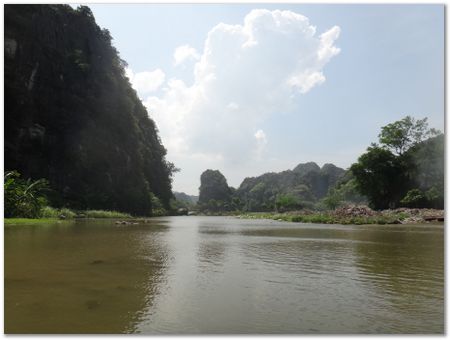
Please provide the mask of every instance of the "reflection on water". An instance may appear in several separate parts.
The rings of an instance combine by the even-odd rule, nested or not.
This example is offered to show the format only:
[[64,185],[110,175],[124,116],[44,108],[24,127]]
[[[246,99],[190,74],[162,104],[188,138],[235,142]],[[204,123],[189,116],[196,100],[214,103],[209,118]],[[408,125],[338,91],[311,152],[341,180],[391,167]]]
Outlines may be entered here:
[[444,251],[443,226],[352,226],[295,224],[271,221],[242,220],[223,217],[172,217],[157,219],[151,224],[116,227],[112,222],[79,223],[68,225],[18,227],[5,229],[5,324],[7,333],[168,333],[172,334],[269,333],[285,334],[294,333],[444,333]]
[[198,258],[199,264],[205,271],[212,270],[216,270],[224,263],[225,259],[226,243],[218,241],[212,241],[210,242],[203,242],[199,245],[198,252]]
[[167,255],[162,237],[167,228],[159,225],[151,226],[151,234],[148,226],[117,227],[111,222],[97,223],[80,223],[47,225],[43,226],[9,227],[5,228],[5,333],[112,333],[133,332],[136,325],[142,318],[141,311],[147,305],[151,305],[153,297],[158,293],[159,285],[164,284],[164,274]]
[[[391,232],[384,230],[374,230],[366,233],[362,236],[373,241],[365,245],[359,245],[355,248],[359,278],[362,284],[367,285],[371,293],[380,298],[390,307],[379,312],[386,318],[385,325],[395,331],[398,324],[408,324],[410,333],[420,333],[426,329],[430,332],[443,333],[444,300],[444,241],[442,232],[425,231],[418,229],[405,232]],[[422,317],[425,310],[427,314],[427,318]],[[355,234],[361,234],[361,230]]]

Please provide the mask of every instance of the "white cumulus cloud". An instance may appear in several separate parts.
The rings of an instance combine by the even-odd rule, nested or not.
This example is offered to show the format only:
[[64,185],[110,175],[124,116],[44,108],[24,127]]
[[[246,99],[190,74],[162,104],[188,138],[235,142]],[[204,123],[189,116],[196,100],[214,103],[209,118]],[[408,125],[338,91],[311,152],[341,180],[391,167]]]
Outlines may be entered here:
[[161,69],[157,69],[149,72],[147,71],[135,73],[129,68],[126,69],[126,74],[130,81],[133,87],[141,96],[155,91],[164,83],[165,77],[165,73]]
[[177,66],[181,64],[185,61],[190,59],[193,60],[197,60],[201,57],[200,56],[196,50],[196,49],[188,45],[183,45],[176,48],[174,54],[174,65]]
[[167,148],[171,159],[182,167],[188,158],[194,155],[203,162],[200,167],[204,169],[208,168],[208,158],[216,168],[220,161],[231,168],[237,164],[258,160],[267,144],[266,133],[262,130],[255,131],[255,127],[262,125],[269,117],[292,109],[293,98],[305,94],[326,81],[324,66],[341,51],[334,45],[340,33],[339,27],[335,26],[320,34],[316,34],[316,29],[304,15],[288,11],[256,9],[251,11],[240,25],[218,24],[209,31],[203,49],[200,54],[187,45],[177,48],[174,55],[176,66],[188,58],[198,59],[194,66],[194,81],[188,85],[179,78],[169,79],[161,96],[148,96],[144,103],[158,124],[163,142]]

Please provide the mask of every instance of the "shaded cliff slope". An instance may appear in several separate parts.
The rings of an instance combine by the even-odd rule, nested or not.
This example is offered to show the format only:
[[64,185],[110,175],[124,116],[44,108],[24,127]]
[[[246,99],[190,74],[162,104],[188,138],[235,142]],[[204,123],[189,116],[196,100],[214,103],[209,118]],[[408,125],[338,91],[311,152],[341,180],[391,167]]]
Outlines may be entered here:
[[75,208],[110,209],[124,211],[139,215],[145,215],[151,212],[152,192],[167,206],[171,197],[171,174],[174,166],[165,159],[166,151],[158,136],[157,128],[129,83],[124,71],[125,63],[111,43],[112,39],[108,31],[99,27],[88,7],[80,6],[76,11],[67,5],[5,5],[5,170],[17,169],[25,177],[48,179],[54,191],[50,196],[52,205],[64,205]]

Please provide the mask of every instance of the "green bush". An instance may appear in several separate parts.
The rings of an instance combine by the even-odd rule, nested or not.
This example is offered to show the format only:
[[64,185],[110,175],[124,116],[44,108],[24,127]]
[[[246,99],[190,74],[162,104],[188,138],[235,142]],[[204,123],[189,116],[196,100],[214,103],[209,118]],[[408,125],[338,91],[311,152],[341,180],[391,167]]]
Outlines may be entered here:
[[401,204],[405,206],[415,208],[424,205],[427,200],[425,194],[419,189],[413,189],[408,191],[404,198],[400,201]]
[[304,220],[303,216],[293,216],[291,219],[292,222],[303,222]]
[[167,215],[167,211],[164,207],[159,198],[152,193],[151,194],[152,212],[152,216],[163,216]]
[[332,188],[328,193],[322,200],[323,205],[327,208],[331,210],[333,210],[337,208],[342,205],[343,197],[343,196],[339,191],[334,188]]
[[13,217],[38,218],[43,207],[47,204],[47,200],[44,192],[48,190],[48,182],[44,179],[39,179],[34,181],[30,179],[24,180],[20,178],[20,173],[16,171],[7,171],[4,175],[5,212],[4,210],[5,217]]
[[67,219],[71,219],[75,218],[77,214],[71,210],[67,208],[61,208],[59,211],[58,217],[62,217],[63,216]]
[[46,206],[41,209],[40,216],[44,218],[58,218],[59,214],[59,210],[49,206]]
[[444,201],[443,190],[439,190],[435,187],[434,186],[425,192],[425,196],[427,200],[428,206],[432,208],[436,208],[439,209],[444,207]]
[[56,209],[52,207],[48,206],[46,206],[42,208],[40,213],[40,217],[47,218],[58,218],[71,219],[75,218],[77,214],[71,210],[67,208]]
[[85,212],[84,210],[84,215],[88,218],[129,218],[132,216],[128,214],[115,211],[95,210],[86,210]]
[[388,223],[389,222],[387,218],[381,217],[377,219],[376,220],[376,224],[378,224],[383,225]]
[[286,211],[293,210],[301,208],[300,202],[297,197],[294,196],[290,194],[285,194],[287,195],[279,195],[276,200],[275,203],[276,210],[281,212]]

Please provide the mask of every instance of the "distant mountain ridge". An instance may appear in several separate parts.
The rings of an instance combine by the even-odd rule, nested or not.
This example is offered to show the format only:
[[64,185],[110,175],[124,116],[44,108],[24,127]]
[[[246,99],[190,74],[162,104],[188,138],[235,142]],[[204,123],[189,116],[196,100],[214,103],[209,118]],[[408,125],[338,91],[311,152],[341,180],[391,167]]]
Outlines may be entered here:
[[178,192],[174,191],[173,193],[176,199],[176,200],[190,204],[195,205],[200,197],[193,195],[189,195],[183,192]]
[[315,162],[299,163],[293,170],[287,170],[277,173],[266,173],[257,177],[250,177],[245,179],[236,191],[236,195],[244,206],[244,210],[256,211],[273,210],[278,195],[291,195],[307,205],[312,204],[323,198],[331,187],[335,186],[339,179],[343,178],[346,172],[345,170],[329,163],[325,164],[320,168]]
[[244,179],[239,188],[235,189],[228,187],[225,177],[217,170],[206,170],[201,176],[200,196],[199,204],[210,210],[233,210],[256,211],[271,211],[275,209],[277,199],[283,196],[288,196],[297,202],[299,206],[306,207],[311,207],[321,199],[326,196],[330,188],[334,187],[346,174],[345,170],[329,163],[325,164],[320,168],[315,162],[299,163],[293,170],[286,170],[278,173],[274,172],[265,173],[256,177],[248,177]]

